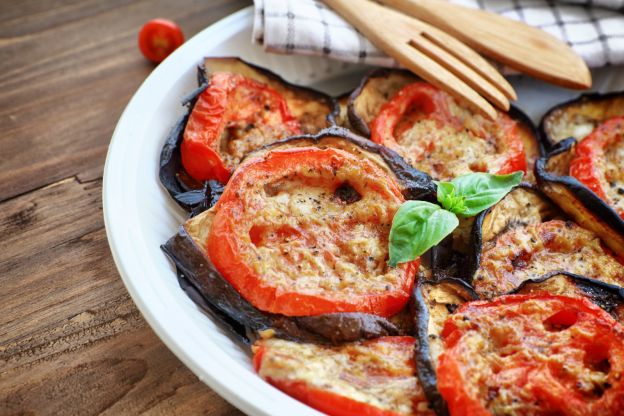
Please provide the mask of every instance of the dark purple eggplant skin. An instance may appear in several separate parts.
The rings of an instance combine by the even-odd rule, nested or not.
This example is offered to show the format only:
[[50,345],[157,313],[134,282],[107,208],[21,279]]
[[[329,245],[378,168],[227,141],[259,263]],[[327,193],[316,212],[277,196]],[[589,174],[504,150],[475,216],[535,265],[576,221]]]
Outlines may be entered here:
[[576,98],[566,101],[555,106],[548,110],[542,117],[538,126],[538,136],[546,153],[554,150],[553,148],[557,143],[548,135],[546,124],[548,123],[549,119],[555,111],[564,109],[569,106],[594,102],[599,102],[612,100],[612,99],[624,96],[624,91],[615,91],[617,92],[603,93],[594,92],[592,93],[585,93]]
[[449,416],[447,404],[441,395],[438,389],[436,371],[431,360],[430,349],[430,341],[428,327],[430,315],[429,309],[420,289],[423,284],[431,284],[450,283],[459,287],[466,293],[466,301],[478,300],[478,296],[469,284],[462,280],[454,278],[444,278],[434,282],[418,279],[413,291],[414,316],[415,336],[417,341],[415,347],[415,361],[418,377],[431,407],[438,416]]
[[577,200],[581,202],[585,208],[596,215],[612,229],[618,233],[624,236],[624,220],[618,215],[616,211],[592,191],[572,176],[561,176],[548,172],[547,167],[548,161],[553,157],[566,152],[570,151],[576,142],[574,138],[569,138],[555,144],[546,156],[537,160],[535,167],[535,176],[540,187],[549,182],[561,185],[571,192]]
[[521,292],[527,285],[544,282],[549,279],[562,275],[572,280],[577,287],[586,295],[588,299],[612,315],[617,318],[615,314],[615,309],[620,306],[624,305],[624,288],[594,279],[580,275],[564,271],[554,271],[536,279],[530,279],[523,282],[515,289],[507,294],[515,294]]
[[[290,137],[274,143],[269,144],[258,150],[261,151],[269,150],[273,148],[304,140],[309,141],[312,145],[317,145],[322,142],[324,138],[338,137],[354,144],[366,151],[380,155],[383,160],[401,183],[405,199],[410,200],[420,199],[435,202],[437,188],[431,177],[427,174],[414,168],[410,165],[397,153],[390,149],[375,143],[344,128],[335,126],[323,130],[315,135],[303,135]],[[248,157],[254,156],[252,152]]]
[[[177,204],[193,216],[213,206],[223,190],[223,185],[216,181],[205,181],[201,187],[192,188],[178,178],[184,171],[181,160],[180,148],[183,138],[184,131],[190,114],[199,96],[207,87],[209,83],[204,66],[197,66],[197,79],[199,87],[182,100],[182,105],[186,108],[185,113],[174,125],[166,139],[161,152],[160,159],[159,178],[161,183]],[[310,88],[295,85],[286,81],[278,75],[268,70],[238,58],[232,58],[240,61],[271,78],[292,88],[304,91],[326,101],[332,110],[327,116],[328,125],[334,125],[336,118],[340,111],[338,103],[332,97]]]
[[362,79],[357,87],[351,92],[347,106],[348,108],[347,112],[350,125],[354,128],[355,131],[366,137],[370,137],[370,130],[368,125],[356,112],[354,108],[354,101],[359,96],[369,80],[373,78],[383,78],[388,76],[389,74],[396,73],[409,77],[413,77],[415,81],[419,79],[414,74],[407,70],[403,69],[378,68],[372,70]]
[[243,342],[251,344],[259,332],[272,329],[277,337],[300,342],[309,342],[332,345],[384,336],[403,335],[396,326],[385,318],[369,314],[357,313],[338,313],[304,317],[290,317],[260,311],[243,298],[218,272],[187,233],[182,225],[178,233],[160,247],[174,263],[179,273],[183,276],[182,287],[199,306],[215,317]]

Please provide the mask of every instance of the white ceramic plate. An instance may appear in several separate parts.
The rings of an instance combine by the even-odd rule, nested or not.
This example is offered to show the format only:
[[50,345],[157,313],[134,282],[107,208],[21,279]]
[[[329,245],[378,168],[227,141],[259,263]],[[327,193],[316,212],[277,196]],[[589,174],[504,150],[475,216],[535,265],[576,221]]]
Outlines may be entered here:
[[[109,242],[116,265],[130,294],[147,321],[162,340],[198,377],[232,404],[250,415],[289,415],[308,416],[321,414],[277,390],[257,377],[252,368],[249,352],[215,324],[210,318],[201,312],[179,287],[172,265],[158,247],[175,233],[185,214],[170,198],[158,181],[158,163],[160,151],[169,130],[182,113],[181,99],[196,87],[196,67],[204,56],[237,56],[271,69],[292,82],[314,86],[334,94],[345,92],[356,85],[366,68],[318,58],[272,55],[263,52],[260,47],[251,44],[252,10],[250,6],[222,20],[193,37],[154,70],[135,94],[122,115],[112,137],[105,166],[103,193],[105,223]],[[520,98],[517,104],[536,121],[548,107],[578,94],[542,84],[533,80],[520,78],[513,80]],[[595,88],[602,91],[624,89],[624,71],[611,68],[595,74]]]

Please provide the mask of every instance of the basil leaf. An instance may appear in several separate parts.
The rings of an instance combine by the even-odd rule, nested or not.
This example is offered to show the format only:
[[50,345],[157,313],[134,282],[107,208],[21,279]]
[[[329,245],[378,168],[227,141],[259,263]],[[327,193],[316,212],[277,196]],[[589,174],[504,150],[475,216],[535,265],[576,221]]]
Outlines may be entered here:
[[443,207],[452,212],[467,217],[473,216],[490,207],[497,203],[509,192],[521,182],[524,173],[520,171],[511,174],[503,175],[497,175],[485,173],[474,173],[458,177],[449,182],[438,182],[437,199]]
[[401,205],[394,217],[389,238],[389,265],[393,267],[400,263],[414,260],[430,248],[440,242],[458,226],[459,222],[456,215],[443,209],[438,205],[423,201],[407,201]]

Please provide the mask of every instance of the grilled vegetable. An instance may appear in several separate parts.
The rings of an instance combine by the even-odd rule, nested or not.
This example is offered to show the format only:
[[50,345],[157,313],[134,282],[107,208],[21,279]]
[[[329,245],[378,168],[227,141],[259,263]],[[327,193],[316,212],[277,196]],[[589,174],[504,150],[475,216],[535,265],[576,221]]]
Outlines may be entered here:
[[410,337],[384,337],[375,340],[344,345],[339,347],[326,347],[310,344],[300,344],[273,338],[259,341],[254,347],[254,366],[259,375],[273,385],[291,396],[328,415],[341,416],[388,416],[433,415],[415,375],[414,360],[414,339]]
[[452,416],[471,415],[514,414],[533,415],[554,414],[577,415],[620,415],[624,410],[624,378],[620,377],[624,369],[624,329],[607,313],[587,300],[543,294],[535,295],[508,295],[489,301],[480,301],[463,304],[445,323],[442,332],[444,347],[437,369],[438,384],[441,394],[447,400]]
[[520,170],[531,172],[534,160],[540,155],[540,148],[532,125],[529,119],[517,110],[513,110],[509,115],[501,112],[495,122],[488,121],[464,107],[446,93],[402,71],[380,70],[371,73],[351,96],[349,106],[349,118],[352,126],[364,134],[370,135],[371,140],[396,150],[413,166],[430,174],[436,179],[445,180],[471,172],[510,173]]
[[399,312],[405,305],[409,297],[417,264],[408,264],[392,269],[386,265],[388,237],[393,215],[404,200],[397,184],[373,163],[338,149],[311,147],[272,150],[262,156],[249,158],[238,168],[215,207],[215,215],[207,241],[208,254],[216,268],[244,297],[261,310],[293,316],[301,316],[335,312],[363,312],[386,316]]
[[161,247],[175,264],[177,269],[183,274],[182,286],[195,302],[222,322],[242,340],[247,343],[254,340],[260,332],[269,331],[274,332],[276,336],[292,340],[325,344],[335,344],[390,335],[398,335],[399,331],[396,326],[386,319],[373,315],[357,313],[341,313],[304,317],[287,317],[280,315],[261,312],[242,297],[217,271],[203,249],[206,244],[207,235],[214,213],[209,210],[191,219],[181,226],[179,233]]
[[620,215],[624,218],[624,136],[624,116],[610,119],[601,124],[589,135],[579,142],[575,150],[575,154],[570,163],[570,174],[590,189]]
[[226,182],[231,172],[246,154],[266,144],[300,133],[315,133],[333,124],[338,110],[337,104],[331,97],[308,88],[293,85],[267,70],[248,63],[238,58],[205,58],[204,67],[199,69],[198,80],[202,86],[182,103],[189,108],[190,113],[183,116],[171,132],[161,154],[161,182],[178,203],[189,211],[201,201],[197,192],[179,197],[183,193],[202,189],[204,180],[215,180],[222,183]]
[[474,252],[468,257],[473,263],[465,269],[470,271],[467,279],[471,281],[476,291],[481,297],[490,298],[512,290],[526,280],[538,278],[554,271],[565,271],[582,275],[613,284],[624,285],[624,267],[608,248],[604,247],[598,236],[570,221],[535,189],[525,187],[516,189],[488,212],[480,213],[475,222],[472,235]]
[[[308,188],[293,174],[284,180],[278,175],[273,182],[266,182],[266,178],[260,178],[261,188],[245,195],[250,198],[292,197],[292,207],[303,210],[308,202],[313,203],[312,210],[303,212],[302,224],[309,222],[318,208],[324,212],[333,206],[335,218],[330,225],[337,229],[341,226],[339,218],[352,212],[358,215],[371,215],[364,212],[357,214],[357,208],[374,196],[389,191],[390,200],[403,200],[401,192],[408,197],[419,196],[431,197],[434,186],[427,176],[409,167],[393,152],[335,127],[318,135],[292,138],[257,151],[244,162],[244,166],[256,166],[261,161],[271,160],[272,155],[313,155],[324,153],[340,155],[332,161],[337,180],[332,169],[329,181],[348,179],[339,166],[341,158],[350,161],[350,170],[364,165],[369,173],[340,184],[336,183],[323,196],[309,195],[315,199],[299,203],[293,194]],[[318,342],[339,342],[397,333],[397,327],[385,319],[364,314],[330,314],[329,318],[313,317],[287,318],[281,315],[261,312],[244,299],[217,271],[206,251],[217,207],[188,221],[176,236],[165,245],[164,249],[208,302],[235,321],[256,331],[277,327],[281,336]],[[365,270],[386,270],[387,241],[374,248],[373,240],[383,234],[383,227],[366,224],[344,231],[348,234],[369,227],[371,232],[361,241],[354,259],[361,259],[353,264]],[[252,236],[260,247],[267,236],[276,239],[267,246],[267,254],[273,251],[271,244],[279,245],[278,238],[287,237],[287,233],[268,233],[255,226]],[[305,171],[300,178],[307,176],[306,181],[316,181],[312,189],[322,190],[324,178],[318,173],[332,167],[330,163],[316,171]],[[330,243],[345,243],[340,252],[334,254],[339,260],[343,255],[348,257],[348,242],[357,240],[346,238],[346,234]],[[321,254],[324,248],[320,246],[308,254],[302,246],[301,255],[310,255],[322,265],[327,261]],[[387,304],[394,313],[402,308],[396,297],[389,295]],[[288,165],[293,169],[299,169],[305,158],[294,157]],[[251,169],[240,177],[239,185],[247,186]],[[226,190],[222,205],[230,208],[237,200],[229,201]],[[377,221],[384,215],[382,207],[386,204],[381,197]],[[390,280],[384,284],[380,299],[394,292],[386,291],[385,284],[391,285]],[[317,230],[321,239],[324,225],[321,221]],[[325,326],[316,326],[310,331],[313,322],[324,322]],[[317,238],[311,229],[305,230],[310,238]],[[401,276],[405,268],[390,272]],[[400,297],[403,306],[407,300],[408,294]],[[374,189],[375,175],[381,180]],[[304,313],[313,314],[315,310],[306,308]],[[297,247],[291,247],[290,256],[297,251]],[[307,266],[304,259],[295,265]],[[276,257],[281,259],[284,254],[275,252]],[[361,188],[362,180],[366,181],[366,189]],[[411,277],[407,280],[398,279],[410,285]],[[253,221],[245,224],[251,229]],[[368,249],[381,250],[365,253]],[[301,334],[302,326],[308,332]],[[290,262],[286,256],[284,263]],[[364,211],[371,209],[369,204]]]
[[574,156],[574,139],[570,138],[557,143],[546,157],[538,159],[535,171],[539,188],[562,208],[575,222],[598,235],[617,255],[624,258],[624,221],[614,209],[586,186],[579,182],[576,178],[569,176],[570,168],[570,162]]
[[510,293],[515,294],[525,294],[548,293],[555,295],[560,295],[578,298],[586,298],[596,304],[609,313],[620,323],[624,323],[624,289],[618,286],[613,285],[593,279],[567,272],[553,272],[539,278],[526,280],[517,288]]
[[448,414],[446,403],[438,391],[436,371],[438,359],[443,350],[442,341],[440,335],[445,321],[459,306],[468,301],[476,300],[477,296],[467,283],[457,279],[448,278],[435,282],[420,280],[415,288],[414,294],[416,329],[416,365],[419,381],[431,406],[439,416]]
[[552,146],[565,139],[572,137],[578,141],[582,139],[607,119],[624,115],[624,92],[615,92],[606,94],[595,93],[583,94],[578,98],[555,106],[544,115],[539,126],[539,134],[547,149],[551,150]]

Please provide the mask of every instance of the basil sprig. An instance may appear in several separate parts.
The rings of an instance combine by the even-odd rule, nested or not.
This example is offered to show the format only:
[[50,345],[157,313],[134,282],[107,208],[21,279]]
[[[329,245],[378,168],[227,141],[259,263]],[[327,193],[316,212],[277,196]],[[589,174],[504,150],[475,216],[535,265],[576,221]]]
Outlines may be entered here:
[[437,198],[438,202],[447,210],[465,217],[471,217],[492,206],[502,199],[509,191],[521,182],[523,175],[522,170],[514,173],[505,175],[496,175],[485,173],[474,173],[458,177],[449,182],[438,182]]
[[473,216],[492,206],[498,202],[510,191],[521,182],[524,172],[517,172],[507,175],[497,175],[485,173],[473,173],[456,178],[449,182],[438,182],[437,200],[443,207],[424,201],[405,201],[394,216],[389,238],[389,265],[393,267],[400,263],[413,260],[441,241],[453,231],[459,224],[458,215],[465,217]]

